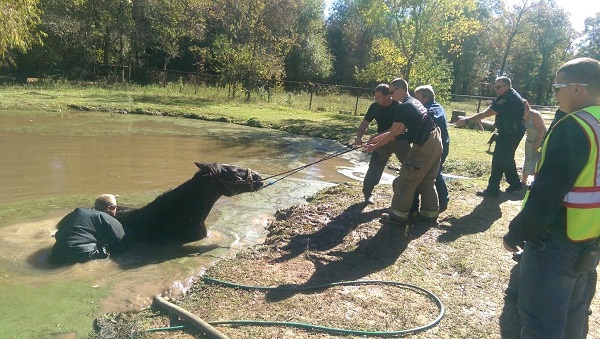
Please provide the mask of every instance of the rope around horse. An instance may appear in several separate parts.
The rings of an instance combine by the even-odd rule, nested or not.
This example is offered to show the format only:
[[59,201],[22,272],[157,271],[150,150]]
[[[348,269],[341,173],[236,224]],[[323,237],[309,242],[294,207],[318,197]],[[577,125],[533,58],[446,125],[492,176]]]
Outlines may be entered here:
[[328,155],[321,159],[316,161],[284,172],[270,176],[266,178],[262,179],[262,182],[273,178],[282,176],[282,177],[273,181],[270,181],[265,185],[261,188],[263,189],[276,183],[277,182],[282,180],[304,169],[316,164],[324,161],[341,155],[355,150],[362,146],[354,146],[354,145],[347,148],[333,153]]

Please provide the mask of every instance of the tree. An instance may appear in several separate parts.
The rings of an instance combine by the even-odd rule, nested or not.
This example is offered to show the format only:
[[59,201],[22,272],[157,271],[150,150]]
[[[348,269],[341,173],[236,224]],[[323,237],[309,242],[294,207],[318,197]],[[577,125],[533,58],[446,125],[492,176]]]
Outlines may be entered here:
[[371,31],[378,35],[371,44],[369,61],[364,68],[357,67],[357,78],[361,81],[390,80],[395,77],[402,77],[414,85],[432,84],[442,96],[449,91],[452,81],[452,65],[447,56],[461,53],[464,40],[479,29],[479,23],[465,14],[475,8],[475,3],[471,1],[445,0],[429,0],[393,1],[372,1],[368,11],[362,11]]
[[311,25],[311,20],[306,21],[307,16],[314,19],[314,0],[274,0],[270,1],[260,0],[225,0],[218,3],[213,3],[208,11],[207,24],[210,28],[203,46],[197,49],[198,53],[203,59],[207,69],[219,75],[230,85],[241,83],[245,91],[246,99],[250,99],[251,90],[261,87],[268,87],[285,76],[285,60],[293,49],[302,45],[309,46],[321,51],[324,47],[318,39],[311,42],[307,37],[315,31],[304,26]]
[[551,86],[554,79],[554,72],[567,57],[568,50],[571,46],[571,42],[575,39],[575,35],[567,13],[564,9],[556,7],[554,0],[542,0],[532,8],[534,20],[533,28],[530,32],[533,41],[532,50],[538,53],[540,59],[536,67],[536,77],[530,82],[534,85],[533,92],[536,104],[546,103],[552,96]]
[[590,17],[585,20],[585,27],[583,33],[583,38],[579,45],[578,52],[578,56],[583,57],[590,57],[600,61],[600,12],[596,13],[594,17]]
[[40,10],[38,6],[38,0],[0,0],[0,63],[10,63],[12,59],[11,50],[25,51],[36,43],[40,43],[44,34],[36,29],[40,21]]
[[208,7],[208,1],[200,0],[182,0],[174,1],[152,0],[136,0],[134,6],[134,16],[136,31],[136,38],[141,42],[138,52],[144,53],[146,49],[150,49],[163,60],[160,65],[165,71],[170,61],[179,56],[182,50],[182,44],[185,39],[202,39],[204,35],[206,26],[204,13]]
[[298,24],[296,28],[296,41],[285,59],[285,70],[287,79],[302,81],[318,81],[326,79],[331,75],[333,62],[331,53],[329,51],[325,34],[323,16],[323,2],[320,0],[305,0],[299,9],[300,13],[297,19]]
[[512,11],[505,12],[503,17],[501,17],[499,21],[501,25],[495,27],[504,27],[505,29],[501,29],[508,38],[506,41],[499,73],[501,75],[505,73],[506,62],[511,49],[512,44],[515,38],[522,28],[527,22],[525,14],[531,9],[532,5],[528,0],[522,0],[524,1],[520,4],[512,6]]

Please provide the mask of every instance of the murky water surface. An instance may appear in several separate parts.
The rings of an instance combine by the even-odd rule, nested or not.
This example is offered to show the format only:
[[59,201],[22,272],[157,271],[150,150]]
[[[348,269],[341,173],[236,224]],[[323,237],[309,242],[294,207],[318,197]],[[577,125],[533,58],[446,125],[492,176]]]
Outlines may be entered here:
[[[0,206],[19,201],[76,195],[89,195],[91,206],[95,197],[102,193],[119,194],[119,203],[127,206],[127,197],[137,194],[158,194],[189,179],[197,171],[193,161],[227,163],[243,167],[249,167],[265,176],[280,173],[315,161],[344,147],[340,144],[322,139],[299,137],[280,132],[228,124],[169,118],[70,112],[41,114],[37,113],[0,111]],[[319,189],[338,182],[360,180],[366,169],[368,156],[357,150],[310,167],[289,178],[258,192],[244,194],[231,198],[223,197],[217,202],[207,221],[209,238],[185,246],[136,244],[124,257],[58,268],[49,267],[46,263],[47,254],[54,242],[55,225],[69,210],[54,212],[45,219],[0,227],[0,275],[5,283],[31,286],[61,282],[85,281],[91,289],[108,289],[109,297],[99,301],[101,313],[137,309],[147,306],[155,294],[174,296],[185,292],[194,278],[216,260],[230,255],[243,246],[259,243],[265,235],[265,229],[276,210],[300,203]]]

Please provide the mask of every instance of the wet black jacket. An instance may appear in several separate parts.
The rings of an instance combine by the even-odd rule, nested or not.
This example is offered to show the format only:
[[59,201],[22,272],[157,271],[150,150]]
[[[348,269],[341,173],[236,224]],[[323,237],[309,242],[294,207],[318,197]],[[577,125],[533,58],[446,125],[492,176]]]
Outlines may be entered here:
[[74,262],[81,261],[86,255],[104,247],[109,251],[119,252],[123,250],[125,233],[120,222],[107,213],[92,209],[82,208],[77,208],[65,216],[57,225],[58,230],[55,235],[56,242],[52,249],[50,257],[50,261],[57,263],[64,262]]

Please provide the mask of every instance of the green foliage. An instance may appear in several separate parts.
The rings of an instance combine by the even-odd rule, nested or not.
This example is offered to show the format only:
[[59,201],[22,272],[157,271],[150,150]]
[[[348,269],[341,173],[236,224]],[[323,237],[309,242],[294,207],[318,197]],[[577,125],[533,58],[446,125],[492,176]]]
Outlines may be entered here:
[[33,44],[40,43],[41,39],[44,35],[42,32],[36,31],[36,27],[40,22],[40,9],[38,6],[38,0],[31,0],[9,1],[4,0],[0,2],[0,63],[12,62],[12,55],[9,53],[13,50],[24,51],[31,47]]
[[306,0],[299,7],[299,12],[297,20],[300,24],[296,32],[296,41],[287,56],[285,62],[286,73],[287,77],[299,81],[321,81],[327,78],[331,75],[333,64],[332,56],[329,50],[325,36],[323,16],[323,2],[320,0]]
[[580,43],[578,51],[578,56],[585,57],[590,57],[600,61],[600,12],[595,14],[595,16],[587,18],[585,21],[585,26],[583,34],[583,39]]
[[600,58],[598,14],[589,18],[580,44],[574,49],[570,46],[576,38],[565,11],[552,0],[525,1],[509,8],[505,3],[489,0],[334,0],[328,18],[323,17],[323,0],[225,0],[221,1],[195,0],[164,1],[160,0],[22,0],[0,4],[0,60],[13,62],[12,68],[5,67],[4,74],[22,81],[30,77],[42,77],[123,82],[130,77],[138,83],[161,83],[164,87],[171,79],[153,69],[166,68],[181,71],[199,71],[232,88],[231,98],[242,88],[248,101],[255,92],[262,96],[283,80],[330,83],[366,87],[400,76],[406,78],[412,86],[430,82],[439,92],[494,96],[491,84],[496,76],[505,73],[513,79],[514,87],[536,104],[549,104],[552,100],[550,86],[555,68],[574,54]]
[[309,81],[322,80],[327,78],[331,75],[333,64],[332,57],[327,48],[326,41],[323,36],[307,36],[305,40],[300,42],[299,46],[292,48],[286,60],[286,72],[288,77],[301,81]]
[[431,85],[435,91],[437,101],[446,101],[451,93],[450,89],[453,82],[452,75],[452,65],[447,61],[441,58],[429,58],[422,56],[418,56],[415,61],[415,65],[412,69],[411,79],[411,86],[413,89],[420,85]]
[[394,42],[387,38],[383,38],[379,39],[375,39],[371,48],[371,62],[367,65],[365,69],[356,71],[356,79],[362,83],[367,83],[375,81],[388,83],[392,79],[396,77],[406,77],[402,74],[398,74],[397,70],[405,68],[408,61],[402,55],[399,49]]
[[[368,57],[364,62],[364,67],[356,65],[356,79],[361,83],[386,82],[396,77],[402,77],[408,80],[411,85],[432,84],[441,95],[448,94],[452,83],[452,64],[443,58],[442,46],[446,49],[445,53],[453,54],[460,53],[463,41],[480,27],[477,21],[465,15],[474,9],[476,4],[472,1],[458,1],[452,0],[438,1],[422,0],[410,2],[382,1],[370,1],[368,6],[362,1],[348,2],[349,8],[356,6],[354,15],[370,29],[373,35],[367,46],[370,46]],[[348,15],[352,15],[353,11],[347,10]]]

